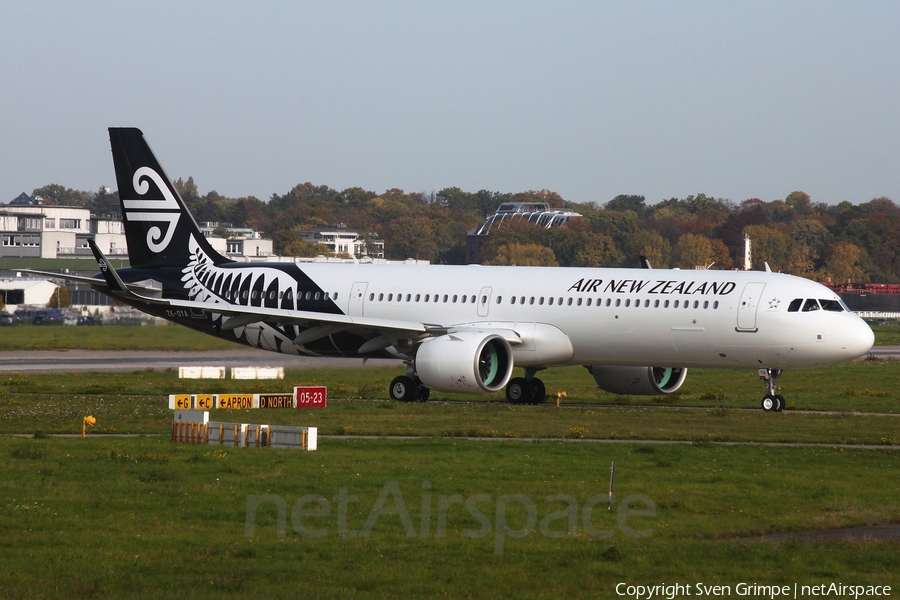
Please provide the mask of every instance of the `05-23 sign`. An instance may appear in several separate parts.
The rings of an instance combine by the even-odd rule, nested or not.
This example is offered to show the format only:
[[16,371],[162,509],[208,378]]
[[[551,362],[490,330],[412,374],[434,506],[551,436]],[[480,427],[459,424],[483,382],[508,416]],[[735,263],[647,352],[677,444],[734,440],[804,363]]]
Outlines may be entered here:
[[324,386],[299,386],[294,388],[295,406],[298,408],[322,408],[326,407],[327,401],[327,388]]

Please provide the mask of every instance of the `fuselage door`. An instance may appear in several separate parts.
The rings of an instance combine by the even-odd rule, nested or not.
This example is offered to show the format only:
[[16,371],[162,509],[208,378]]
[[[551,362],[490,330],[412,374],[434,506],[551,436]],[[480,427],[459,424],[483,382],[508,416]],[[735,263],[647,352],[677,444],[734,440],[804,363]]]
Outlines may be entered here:
[[478,298],[478,317],[487,317],[489,313],[489,309],[491,297],[492,289],[491,287],[483,287]]
[[349,316],[364,316],[364,309],[365,295],[367,288],[367,282],[357,282],[353,284],[349,302]]
[[761,282],[752,282],[746,284],[742,293],[738,308],[737,323],[737,329],[741,331],[756,332],[756,319],[757,311],[762,295],[763,290],[766,284]]

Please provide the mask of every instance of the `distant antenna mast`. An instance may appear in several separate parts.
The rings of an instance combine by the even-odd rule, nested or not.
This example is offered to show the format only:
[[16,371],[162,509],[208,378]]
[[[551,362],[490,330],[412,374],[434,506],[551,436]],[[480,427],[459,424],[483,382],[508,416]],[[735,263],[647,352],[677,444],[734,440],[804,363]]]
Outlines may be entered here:
[[749,235],[745,233],[744,240],[744,270],[751,270],[751,241]]

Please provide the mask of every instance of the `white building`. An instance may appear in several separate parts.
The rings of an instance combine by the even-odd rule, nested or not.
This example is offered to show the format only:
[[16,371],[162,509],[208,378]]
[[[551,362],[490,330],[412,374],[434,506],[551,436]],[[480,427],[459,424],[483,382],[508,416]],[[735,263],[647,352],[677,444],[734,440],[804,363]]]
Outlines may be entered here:
[[0,279],[0,296],[4,298],[5,311],[10,313],[15,312],[20,305],[45,307],[58,286],[50,280],[27,277],[17,277]]
[[384,258],[384,241],[371,235],[368,239],[357,230],[347,228],[343,223],[330,226],[332,227],[305,231],[300,232],[301,238],[306,241],[312,242],[326,246],[333,255],[346,255],[359,257]]
[[[273,255],[273,241],[262,237],[262,233],[249,228],[234,228],[226,223],[221,224],[216,222],[203,222],[200,227],[201,232],[213,248],[222,255],[234,260],[257,260],[264,259]],[[213,232],[217,229],[226,229],[230,235],[226,238],[214,236]]]
[[64,258],[71,257],[93,257],[86,240],[93,237],[102,251],[110,256],[123,257],[127,255],[127,245],[121,221],[92,219],[89,209],[82,208],[18,203],[0,206],[0,257]]

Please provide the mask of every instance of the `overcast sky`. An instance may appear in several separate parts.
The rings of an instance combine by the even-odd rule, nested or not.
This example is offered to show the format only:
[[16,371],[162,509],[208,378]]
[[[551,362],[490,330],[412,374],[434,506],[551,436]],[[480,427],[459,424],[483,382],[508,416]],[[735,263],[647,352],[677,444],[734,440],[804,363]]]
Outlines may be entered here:
[[619,194],[642,194],[648,202],[700,193],[737,201],[755,197],[770,201],[802,189],[815,201],[860,203],[882,195],[900,202],[900,7],[896,2],[363,2],[74,2],[6,2],[0,12],[0,203],[51,182],[86,191],[116,185],[109,152],[107,126],[141,127],[170,178],[193,176],[202,194],[214,189],[230,198],[251,195],[265,199],[307,181],[340,189],[356,186],[379,192],[392,188],[424,193],[450,186],[508,192],[550,188],[571,201],[604,203]]

